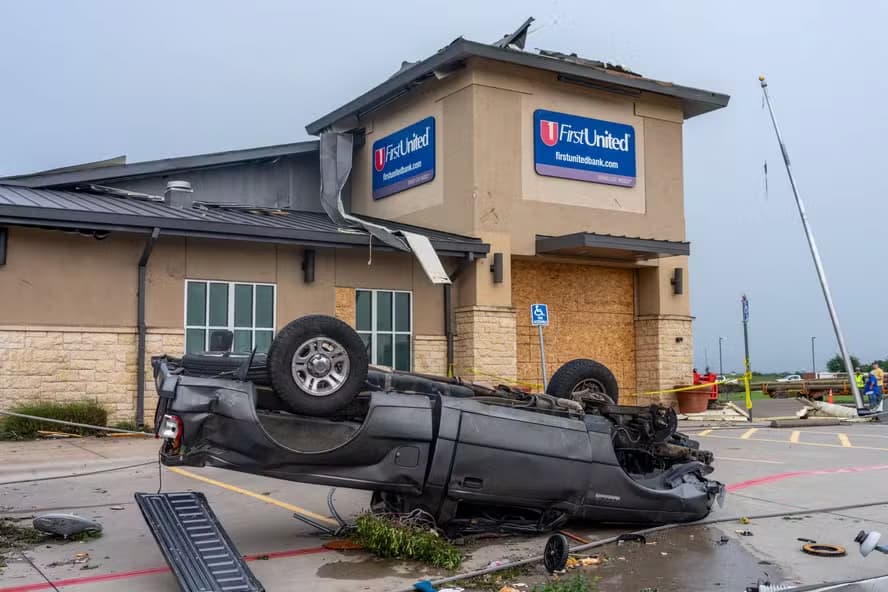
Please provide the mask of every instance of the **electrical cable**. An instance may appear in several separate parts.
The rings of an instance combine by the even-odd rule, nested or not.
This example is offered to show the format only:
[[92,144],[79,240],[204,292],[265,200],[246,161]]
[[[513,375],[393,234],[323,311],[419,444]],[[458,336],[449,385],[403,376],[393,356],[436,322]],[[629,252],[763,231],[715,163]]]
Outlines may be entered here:
[[35,478],[4,482],[0,482],[0,486],[36,482],[64,479],[68,479],[88,476],[105,473],[140,467],[155,464],[154,460],[145,462],[87,472],[68,475],[62,475],[47,477]]
[[40,575],[55,592],[60,592],[58,588],[53,581],[50,580],[41,569],[37,567],[35,563],[23,552],[25,551],[18,551],[19,555]]

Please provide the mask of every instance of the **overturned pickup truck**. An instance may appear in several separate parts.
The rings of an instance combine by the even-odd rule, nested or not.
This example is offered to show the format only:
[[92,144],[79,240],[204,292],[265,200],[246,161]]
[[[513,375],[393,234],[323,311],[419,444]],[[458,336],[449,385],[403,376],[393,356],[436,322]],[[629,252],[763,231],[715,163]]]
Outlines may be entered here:
[[161,454],[164,465],[212,466],[299,482],[371,490],[373,507],[396,513],[422,509],[454,533],[477,530],[538,531],[553,529],[572,518],[625,523],[662,523],[698,520],[708,514],[714,501],[723,497],[724,486],[705,477],[711,472],[712,453],[699,450],[699,444],[678,432],[675,411],[661,407],[619,406],[616,380],[606,367],[590,360],[574,360],[561,367],[552,378],[547,394],[530,394],[504,386],[489,388],[452,379],[369,368],[366,348],[359,335],[346,324],[332,317],[313,315],[291,322],[275,337],[266,356],[210,352],[152,359],[159,400],[154,427],[163,440]]

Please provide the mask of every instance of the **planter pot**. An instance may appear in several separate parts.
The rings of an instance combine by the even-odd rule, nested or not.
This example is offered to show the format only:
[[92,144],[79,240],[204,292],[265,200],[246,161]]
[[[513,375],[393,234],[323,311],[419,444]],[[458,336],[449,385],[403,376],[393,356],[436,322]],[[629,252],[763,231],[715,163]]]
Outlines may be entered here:
[[696,389],[680,391],[676,393],[680,412],[684,414],[695,413],[699,413],[707,410],[711,387],[706,386]]

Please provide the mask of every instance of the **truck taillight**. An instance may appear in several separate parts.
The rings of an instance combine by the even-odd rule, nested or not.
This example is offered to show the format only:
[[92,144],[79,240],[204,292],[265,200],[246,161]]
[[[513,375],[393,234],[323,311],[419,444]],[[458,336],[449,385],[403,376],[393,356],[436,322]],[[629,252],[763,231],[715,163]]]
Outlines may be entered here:
[[173,447],[176,448],[180,447],[182,437],[183,427],[182,421],[180,417],[175,415],[164,415],[162,424],[159,432],[159,436],[164,439],[172,440]]

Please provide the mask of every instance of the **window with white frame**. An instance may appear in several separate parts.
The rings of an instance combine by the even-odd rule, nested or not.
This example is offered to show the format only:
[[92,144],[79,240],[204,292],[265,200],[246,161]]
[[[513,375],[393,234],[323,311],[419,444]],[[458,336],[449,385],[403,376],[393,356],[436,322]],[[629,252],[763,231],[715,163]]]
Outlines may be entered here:
[[367,347],[370,363],[392,367],[398,370],[410,371],[412,364],[412,294],[406,291],[368,290],[357,289],[356,294],[356,329]]
[[250,352],[255,347],[257,352],[266,352],[274,336],[276,305],[276,287],[272,284],[186,280],[185,311],[186,353],[205,351],[208,347],[209,335],[213,330],[226,329],[232,331],[234,336],[232,350],[238,352]]

